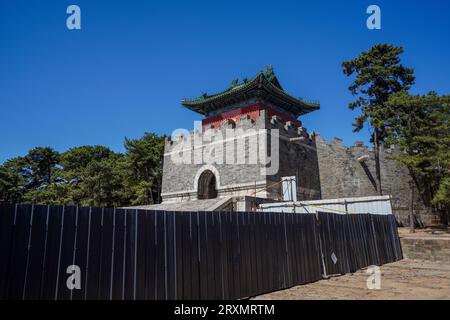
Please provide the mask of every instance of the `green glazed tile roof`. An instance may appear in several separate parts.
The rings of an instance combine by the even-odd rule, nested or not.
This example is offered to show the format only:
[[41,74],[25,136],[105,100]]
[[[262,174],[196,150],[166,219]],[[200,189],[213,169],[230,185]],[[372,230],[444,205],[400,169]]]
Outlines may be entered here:
[[297,116],[305,114],[320,108],[320,103],[316,101],[308,101],[301,98],[294,97],[286,93],[281,86],[274,72],[272,67],[268,67],[265,73],[261,71],[253,78],[249,80],[244,79],[240,84],[237,79],[232,81],[231,86],[224,91],[216,94],[209,95],[205,93],[194,99],[185,99],[181,101],[182,105],[194,111],[207,116],[211,112],[225,107],[232,104],[247,100],[251,98],[260,98],[270,102],[279,107],[283,108]]

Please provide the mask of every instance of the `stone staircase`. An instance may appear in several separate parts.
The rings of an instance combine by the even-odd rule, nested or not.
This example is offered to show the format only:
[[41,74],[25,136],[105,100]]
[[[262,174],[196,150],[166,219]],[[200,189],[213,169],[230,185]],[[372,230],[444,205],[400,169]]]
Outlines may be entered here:
[[184,202],[168,203],[164,203],[151,205],[128,207],[125,209],[139,209],[150,210],[173,211],[233,211],[233,197],[224,197],[226,198],[221,198],[202,200],[192,200]]

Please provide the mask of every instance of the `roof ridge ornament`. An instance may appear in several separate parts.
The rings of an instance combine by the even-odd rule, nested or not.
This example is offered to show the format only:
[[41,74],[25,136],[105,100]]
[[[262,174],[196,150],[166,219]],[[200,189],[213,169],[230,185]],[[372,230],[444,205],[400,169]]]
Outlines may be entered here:
[[263,70],[261,70],[257,77],[257,79],[258,87],[261,88],[263,83],[264,79],[266,79],[266,78],[263,72],[261,71]]
[[272,65],[270,65],[266,67],[266,76],[269,77],[274,76],[274,70]]
[[273,65],[266,67],[266,71],[260,70],[256,76],[250,79],[244,78],[243,82],[239,83],[239,79],[234,79],[231,83],[232,86],[221,92],[210,95],[206,93],[196,99],[191,100],[187,99],[182,100],[182,105],[193,111],[207,116],[213,111],[217,113],[222,111],[229,107],[234,108],[241,102],[253,99],[257,101],[262,97],[267,102],[275,105],[296,117],[309,113],[320,108],[320,103],[315,101],[310,101],[292,96],[285,92],[274,73]]

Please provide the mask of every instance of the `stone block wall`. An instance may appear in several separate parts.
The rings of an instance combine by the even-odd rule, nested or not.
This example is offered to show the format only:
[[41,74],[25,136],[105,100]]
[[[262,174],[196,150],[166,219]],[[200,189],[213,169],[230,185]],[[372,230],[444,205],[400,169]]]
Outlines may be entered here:
[[[162,197],[164,202],[184,201],[197,199],[197,183],[200,173],[204,170],[211,170],[216,177],[218,197],[254,195],[256,189],[256,196],[263,198],[281,199],[281,184],[277,184],[283,176],[298,176],[298,193],[301,199],[320,199],[320,186],[317,153],[315,149],[314,141],[304,128],[298,128],[289,121],[282,121],[276,116],[270,116],[266,110],[261,110],[258,117],[254,119],[244,115],[237,123],[225,122],[218,128],[207,128],[206,134],[210,134],[210,139],[199,146],[194,144],[195,139],[202,139],[202,132],[193,132],[166,142],[165,148],[163,170]],[[279,161],[279,169],[276,174],[271,174],[264,164],[270,162],[267,158],[270,154],[272,129],[278,129],[279,137],[279,149],[277,153]],[[214,163],[206,164],[204,160],[201,164],[196,164],[195,156],[201,154],[219,155]],[[261,132],[265,132],[265,152],[261,152],[254,144],[255,139],[260,139]],[[180,150],[184,152],[191,151],[182,164],[174,162],[173,155],[177,158],[181,155]],[[230,148],[234,148],[234,164],[226,164],[226,158]],[[214,142],[220,141],[224,138],[226,142],[222,152],[217,153]],[[227,137],[227,130],[234,129],[239,134],[234,138]],[[245,136],[245,144],[238,144],[235,139]],[[254,155],[258,153],[256,164],[249,160],[250,155]],[[245,155],[245,160],[243,165],[238,160],[238,156]],[[302,140],[291,141],[292,138],[302,138]]]
[[[336,138],[329,143],[325,142],[321,135],[316,134],[315,139],[318,157],[322,197],[324,199],[329,199],[347,197],[372,196],[376,196],[377,192],[373,184],[372,177],[376,182],[375,160],[373,150],[369,148],[360,142],[356,142],[353,146],[349,147],[344,146],[341,140]],[[409,225],[409,213],[410,191],[409,182],[411,179],[407,168],[400,165],[392,158],[398,150],[394,148],[383,149],[382,147],[380,157],[381,168],[382,190],[384,195],[391,195],[393,211],[396,216],[399,223],[405,225]],[[414,208],[416,217],[419,223],[423,225],[433,225],[439,223],[439,216],[430,209],[426,207],[419,194],[416,188],[414,194]],[[357,159],[367,155],[369,160],[365,161],[367,170],[366,171]]]
[[[261,184],[265,182],[265,177],[260,174],[260,165],[249,163],[248,158],[250,146],[247,140],[244,146],[234,143],[230,146],[221,142],[214,144],[221,137],[225,137],[225,130],[228,129],[224,126],[223,128],[209,130],[207,134],[211,134],[210,141],[198,144],[193,143],[195,139],[202,139],[202,133],[198,132],[193,132],[187,137],[181,137],[174,141],[170,140],[166,141],[164,157],[163,170],[162,195],[163,201],[180,201],[193,200],[197,198],[197,184],[198,178],[202,171],[207,170],[211,170],[215,175],[218,192],[218,196],[228,196],[227,189],[233,187],[237,194],[240,190],[255,189],[255,181],[257,187],[261,188]],[[260,119],[253,123],[250,119],[242,119],[239,124],[239,128],[245,130],[263,128],[265,122]],[[226,152],[231,152],[230,148],[234,148],[234,163],[237,163],[237,154],[243,154],[247,155],[244,164],[234,165],[225,163]],[[182,163],[175,161],[173,157],[179,158],[181,154],[189,154]],[[202,156],[207,154],[212,159],[222,159],[212,163]],[[200,158],[200,162],[195,160]]]
[[402,237],[401,242],[403,253],[405,258],[410,259],[425,260],[429,261],[438,262],[450,263],[450,238],[446,237],[438,238],[440,237]]
[[[279,170],[276,174],[267,176],[271,183],[280,182],[282,177],[291,176],[295,176],[297,183],[297,196],[298,200],[313,200],[321,198],[321,189],[319,175],[319,166],[315,141],[313,134],[309,134],[304,127],[295,128],[291,123],[282,122],[276,116],[268,118],[266,127],[269,129],[279,129]],[[279,183],[271,194],[274,194],[274,199],[281,200],[281,186]]]
[[[374,196],[378,195],[375,187],[376,179],[374,152],[359,141],[350,147],[343,146],[342,140],[335,138],[329,144],[318,134],[310,134],[301,126],[269,114],[266,110],[260,110],[257,117],[242,116],[238,122],[226,120],[217,128],[207,128],[206,133],[211,135],[210,142],[203,143],[199,146],[195,146],[194,139],[202,139],[202,132],[187,133],[183,136],[166,142],[164,158],[162,192],[163,202],[177,202],[197,199],[198,177],[205,170],[210,170],[215,174],[218,197],[233,197],[254,196],[276,200],[282,199],[280,178],[294,175],[297,179],[297,192],[299,200],[331,199],[336,198]],[[400,225],[409,225],[410,177],[408,170],[400,165],[392,158],[398,150],[394,148],[380,150],[381,172],[383,195],[391,195],[393,210]],[[271,149],[271,136],[274,129],[278,129],[278,150],[279,170],[274,174],[264,170],[267,159],[261,159],[261,154],[251,137],[256,138],[264,129],[267,145],[263,156],[268,157],[267,151]],[[414,208],[417,221],[424,226],[439,224],[439,215],[426,206],[415,189]],[[196,164],[195,158],[199,153],[201,157],[204,153],[217,156],[215,163],[205,164]],[[172,156],[181,150],[191,152],[185,163],[174,163]],[[225,138],[226,142],[222,153],[213,146],[221,138]],[[225,160],[231,149],[234,150],[234,162],[228,165]],[[243,130],[231,139],[226,134],[226,130]],[[357,159],[364,156],[368,156],[364,167]],[[244,135],[246,144],[240,144],[235,141]],[[249,156],[258,153],[256,162],[249,161]],[[245,154],[244,163],[240,163],[236,158]]]

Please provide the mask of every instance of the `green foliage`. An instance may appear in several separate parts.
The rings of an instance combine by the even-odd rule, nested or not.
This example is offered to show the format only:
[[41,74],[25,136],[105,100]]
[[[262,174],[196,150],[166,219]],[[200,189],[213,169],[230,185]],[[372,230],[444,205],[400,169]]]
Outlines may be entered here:
[[154,193],[158,191],[157,189],[153,190],[152,186],[154,186],[153,182],[144,181],[140,181],[139,183],[135,185],[136,184],[131,185],[129,191],[131,195],[131,205],[142,205],[154,203],[156,198],[154,194]]
[[93,161],[99,161],[110,157],[113,153],[109,148],[101,146],[82,146],[69,149],[69,150],[62,154],[61,159],[61,164],[67,173],[75,173],[86,168],[89,163]]
[[0,198],[4,201],[17,202],[32,202],[35,198],[44,199],[48,188],[58,180],[58,172],[60,169],[58,165],[60,155],[58,152],[48,147],[38,147],[29,151],[27,155],[23,157],[19,157],[9,160],[2,165],[0,171],[6,172],[5,177],[10,177],[4,181],[8,181],[14,185],[8,189],[6,183],[2,183],[3,194]]
[[[89,188],[92,187],[92,179],[90,180],[91,169],[97,162],[111,162],[111,166],[115,166],[113,157],[114,153],[113,151],[106,147],[100,146],[80,146],[68,150],[61,155],[61,164],[63,169],[62,173],[62,177],[66,184],[70,186],[69,190],[61,200],[65,203],[84,205],[88,205],[96,202],[91,200],[102,198]],[[97,178],[98,179],[103,172],[98,172]],[[105,201],[104,196],[102,201],[97,202],[100,203]],[[99,192],[99,187],[94,191]],[[113,202],[111,198],[111,207]],[[89,180],[91,184],[87,184]],[[110,184],[114,184],[112,180]]]
[[413,69],[403,66],[400,62],[400,56],[403,52],[403,48],[385,44],[378,44],[354,59],[342,63],[344,75],[355,77],[349,88],[356,100],[348,104],[351,110],[359,109],[360,113],[353,124],[355,132],[361,131],[366,123],[374,130],[371,139],[374,144],[378,185],[381,194],[381,177],[379,163],[379,148],[382,143],[394,144],[400,147],[402,151],[395,159],[408,168],[421,192],[423,200],[444,209],[449,207],[450,201],[449,183],[450,157],[450,130],[449,126],[450,108],[450,96],[439,96],[432,91],[426,95],[411,95],[407,92],[414,83],[415,79]]
[[39,188],[52,183],[56,178],[53,174],[56,169],[57,171],[57,165],[59,162],[59,156],[60,156],[58,152],[49,147],[38,147],[31,150],[25,157],[26,166],[25,168],[24,175],[27,182],[27,187],[31,189],[32,188]]
[[450,176],[448,173],[441,181],[439,185],[439,189],[437,191],[433,199],[434,203],[439,204],[447,205],[448,206],[450,202]]
[[20,191],[17,186],[17,181],[16,176],[5,167],[0,165],[0,201],[11,202],[15,202],[20,201],[21,197]]
[[128,180],[128,185],[131,190],[132,204],[149,204],[154,202],[155,200],[159,202],[159,197],[161,188],[163,155],[162,151],[164,148],[164,137],[160,137],[152,133],[145,133],[141,139],[126,139],[124,144],[126,151],[126,167],[131,174]]
[[131,205],[151,204],[158,200],[161,183],[164,138],[150,133],[146,133],[141,139],[125,139],[125,154],[116,153],[106,147],[100,146],[82,146],[73,148],[61,154],[50,148],[36,148],[32,150],[25,156],[12,159],[0,166],[0,201],[15,202],[24,202],[42,204],[72,204],[76,205],[112,207]]
[[81,178],[81,192],[83,196],[81,203],[82,205],[91,206],[113,207],[122,206],[128,204],[124,191],[124,181],[126,177],[120,169],[124,156],[117,154],[109,158],[90,162],[85,169]]
[[397,160],[409,168],[410,172],[414,175],[425,198],[436,204],[448,205],[450,201],[449,181],[450,159],[450,96],[440,96],[433,92],[423,95],[411,95],[405,92],[400,92],[390,97],[386,105],[390,116],[389,121],[387,142],[400,146],[403,152],[397,156]]
[[354,110],[360,107],[361,113],[355,120],[354,127],[356,133],[362,129],[367,121],[377,132],[377,141],[380,142],[385,138],[386,119],[385,104],[391,95],[397,92],[408,90],[415,80],[413,73],[413,69],[405,67],[400,63],[400,56],[403,52],[403,48],[387,44],[378,44],[373,47],[356,58],[342,63],[343,71],[346,76],[355,76],[354,82],[349,87],[350,93],[358,98],[349,104],[349,109]]
[[349,87],[350,92],[357,99],[349,104],[350,110],[360,109],[360,114],[355,118],[354,127],[354,132],[358,132],[364,128],[365,123],[368,123],[373,130],[370,141],[374,144],[377,182],[376,186],[378,194],[382,195],[382,188],[380,162],[380,146],[387,135],[388,120],[391,116],[386,107],[386,103],[391,95],[403,91],[407,91],[414,82],[415,78],[413,74],[413,69],[405,67],[400,63],[400,56],[403,52],[403,48],[387,44],[378,44],[373,47],[356,58],[342,63],[343,73],[349,77],[354,75],[354,81]]

